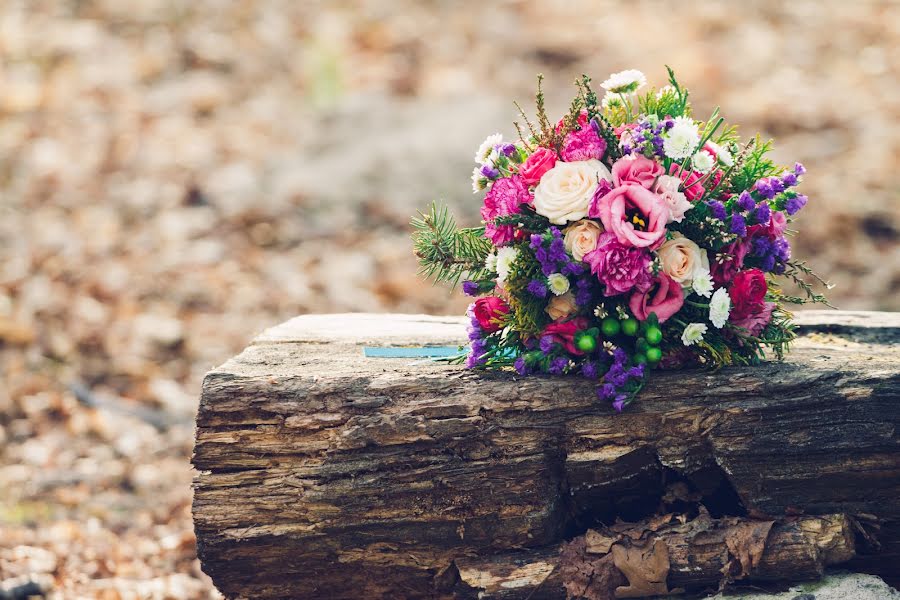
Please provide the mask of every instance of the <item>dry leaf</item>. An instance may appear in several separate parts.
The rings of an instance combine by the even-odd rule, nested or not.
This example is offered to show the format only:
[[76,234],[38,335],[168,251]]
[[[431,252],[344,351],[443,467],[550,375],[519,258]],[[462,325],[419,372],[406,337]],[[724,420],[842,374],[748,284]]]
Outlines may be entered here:
[[613,546],[611,553],[615,565],[628,579],[629,585],[616,588],[615,593],[615,598],[639,598],[669,593],[666,581],[670,566],[667,546],[663,540],[657,539],[644,547],[633,545],[617,544]]
[[765,549],[765,545],[774,521],[748,521],[739,523],[729,528],[725,534],[725,542],[730,554],[738,560],[740,565],[740,572],[735,578],[740,579],[750,574],[752,570],[758,566]]
[[587,546],[584,535],[563,546],[559,568],[562,581],[567,593],[567,599],[584,598],[588,600],[612,600],[616,597],[614,592],[617,587],[625,583],[625,576],[616,568],[612,554],[606,554],[598,558],[587,553]]

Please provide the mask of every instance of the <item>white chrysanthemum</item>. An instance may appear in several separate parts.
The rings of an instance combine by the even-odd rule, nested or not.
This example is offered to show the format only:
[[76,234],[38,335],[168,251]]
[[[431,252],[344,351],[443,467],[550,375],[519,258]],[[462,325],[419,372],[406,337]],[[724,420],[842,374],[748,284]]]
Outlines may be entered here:
[[722,328],[729,319],[731,305],[730,296],[725,288],[719,288],[714,292],[710,301],[710,320],[716,328]]
[[621,107],[624,106],[621,97],[617,94],[611,92],[607,92],[601,101],[601,108],[606,109]]
[[554,295],[559,296],[569,291],[570,287],[570,283],[567,277],[559,273],[555,273],[548,276],[548,286],[550,290]]
[[670,85],[665,85],[656,92],[656,98],[659,99],[665,95],[669,93],[675,94],[676,91],[674,87]]
[[481,171],[481,167],[476,166],[473,171],[471,179],[472,179],[472,185],[473,193],[477,193],[485,189],[487,184],[487,179],[482,175]]
[[705,144],[710,147],[716,155],[718,159],[718,161],[727,167],[733,166],[734,162],[733,156],[731,154],[727,149],[712,141],[709,141]]
[[606,318],[608,315],[608,313],[602,305],[597,305],[594,310],[593,313],[597,318],[602,319]]
[[686,327],[681,337],[682,341],[685,346],[690,346],[702,340],[704,335],[708,329],[706,325],[702,323],[689,323]]
[[481,144],[475,154],[474,159],[476,163],[483,164],[489,157],[494,149],[494,146],[502,143],[503,139],[502,134],[496,132],[495,134],[489,135]]
[[485,260],[485,268],[490,272],[496,272],[497,268],[497,252],[492,252],[488,254]]
[[691,160],[692,164],[694,170],[702,174],[708,173],[715,165],[715,159],[710,153],[705,150],[700,150],[694,154]]
[[677,117],[672,128],[670,128],[663,144],[663,148],[666,155],[670,158],[677,160],[687,158],[692,155],[700,140],[698,128],[691,118],[683,117]]
[[631,69],[615,73],[610,75],[608,79],[601,83],[601,87],[611,92],[618,94],[631,93],[636,91],[648,83],[645,76],[640,70]]
[[713,284],[710,272],[708,271],[704,271],[694,277],[691,286],[694,292],[703,297],[709,298],[711,296],[713,289]]
[[512,263],[517,258],[519,251],[513,247],[502,247],[497,250],[496,265],[496,271],[498,275],[498,282],[503,283],[508,277]]

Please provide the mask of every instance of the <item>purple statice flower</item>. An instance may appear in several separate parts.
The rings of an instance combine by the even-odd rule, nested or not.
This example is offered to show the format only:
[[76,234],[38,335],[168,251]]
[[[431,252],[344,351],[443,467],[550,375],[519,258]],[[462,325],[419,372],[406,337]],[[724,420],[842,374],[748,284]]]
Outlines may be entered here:
[[743,191],[740,195],[737,202],[738,206],[744,211],[749,211],[753,209],[756,204],[749,192]]
[[626,387],[633,379],[641,379],[644,375],[644,365],[626,368],[628,359],[626,353],[618,347],[613,354],[613,362],[604,377],[604,382],[597,390],[598,397],[602,400],[612,402],[614,408],[620,412],[625,405],[628,397]]
[[551,353],[555,342],[553,336],[547,335],[541,337],[539,345],[540,350],[545,354]]
[[776,261],[775,256],[771,254],[767,254],[762,257],[760,261],[760,269],[765,272],[771,272],[775,269]]
[[791,247],[789,242],[785,237],[780,237],[773,241],[773,255],[781,262],[785,262],[791,258]]
[[666,130],[668,130],[675,126],[674,125],[674,119],[671,117],[666,117],[662,122],[663,125]]
[[532,234],[530,237],[530,244],[531,248],[536,250],[542,246],[543,242],[543,237],[539,234]]
[[583,364],[581,368],[581,375],[587,379],[597,379],[598,375],[598,366],[596,362],[592,361],[588,361]]
[[717,200],[711,200],[706,203],[710,210],[713,217],[721,221],[725,221],[727,217],[726,209],[723,203]]
[[581,274],[584,270],[582,264],[575,261],[567,261],[561,270],[562,273],[566,275],[577,275]]
[[462,285],[463,292],[468,296],[476,296],[479,291],[479,287],[477,283],[472,281],[464,281]]
[[524,356],[519,356],[514,363],[514,367],[518,374],[522,376],[528,375],[530,371],[525,360]]
[[542,281],[538,279],[533,279],[528,285],[526,289],[530,293],[534,296],[540,298],[546,298],[548,293],[547,285]]
[[762,178],[756,182],[755,187],[756,191],[762,196],[766,198],[771,199],[775,197],[776,191],[772,184],[772,180],[766,178]]
[[623,155],[629,155],[632,153],[632,149],[631,145],[626,143],[622,145],[622,151]]
[[516,152],[516,145],[508,143],[501,146],[501,151],[504,155],[508,157],[512,157]]
[[576,280],[576,288],[575,301],[577,306],[584,306],[592,302],[591,284],[590,280],[586,278]]
[[568,359],[564,357],[557,357],[551,360],[548,370],[551,374],[562,374],[568,365]]
[[797,185],[798,181],[797,175],[791,172],[788,172],[782,177],[781,182],[785,188],[793,187]]
[[616,391],[614,386],[609,383],[605,383],[599,387],[597,391],[598,397],[602,400],[610,400],[614,398]]
[[785,212],[789,215],[793,215],[800,211],[806,204],[808,200],[807,196],[800,194],[796,195],[796,196],[789,198],[785,201]]
[[625,394],[618,394],[615,399],[612,405],[617,412],[622,412],[625,406],[625,402],[627,398]]
[[489,164],[484,164],[481,169],[481,174],[487,178],[492,180],[498,178],[500,174],[498,169],[495,168]]
[[806,173],[806,169],[805,168],[801,163],[797,162],[794,166],[793,172],[798,176],[800,176]]
[[474,368],[485,363],[486,362],[486,358],[485,354],[487,349],[485,340],[479,339],[477,340],[473,340],[471,345],[469,354],[466,361],[467,368]]
[[745,237],[747,233],[746,221],[742,215],[738,213],[733,213],[731,219],[730,232],[739,236],[740,237]]
[[767,237],[762,236],[753,238],[751,254],[754,256],[761,257],[771,254],[773,248],[772,241]]
[[784,191],[785,187],[781,179],[777,178],[770,178],[770,185],[772,190],[776,195]]
[[765,201],[761,201],[756,207],[754,215],[756,222],[764,225],[768,223],[771,217],[771,210],[769,204]]

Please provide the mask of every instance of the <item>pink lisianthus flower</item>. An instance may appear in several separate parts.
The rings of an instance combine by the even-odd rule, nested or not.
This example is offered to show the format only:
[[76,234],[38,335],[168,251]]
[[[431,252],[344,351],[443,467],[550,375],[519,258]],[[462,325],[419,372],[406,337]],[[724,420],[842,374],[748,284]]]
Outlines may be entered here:
[[686,212],[695,206],[686,199],[685,195],[679,190],[681,182],[678,178],[666,175],[662,175],[658,179],[653,191],[659,194],[669,209],[669,215],[668,222],[681,222]]
[[627,184],[634,184],[639,185],[647,189],[651,189],[656,182],[657,178],[665,173],[664,169],[660,164],[643,156],[639,156],[631,160],[623,159],[618,160],[613,166],[611,171],[615,185],[619,186]]
[[574,318],[568,321],[547,325],[539,337],[551,337],[553,342],[558,343],[564,347],[568,353],[579,357],[585,353],[575,346],[574,340],[575,334],[588,328],[589,323],[587,318],[582,316]]
[[606,231],[614,233],[621,244],[629,246],[640,247],[655,247],[663,242],[666,230],[666,225],[671,213],[669,208],[660,196],[639,185],[627,184],[615,188],[591,204],[589,216],[601,220]]
[[774,239],[782,237],[787,226],[787,219],[784,212],[776,211],[771,214],[769,222],[765,225],[759,224],[748,227],[748,238],[764,236]]
[[714,254],[709,256],[710,267],[710,271],[713,281],[720,286],[730,283],[738,272],[743,268],[744,260],[750,248],[749,244],[742,240],[738,240],[722,248],[720,253],[729,257],[721,263]]
[[614,234],[605,231],[598,239],[596,248],[583,256],[583,261],[590,265],[591,271],[605,287],[605,296],[612,296],[626,293],[636,290],[643,291],[649,288],[653,279],[648,269],[651,259],[647,250],[625,245],[620,242]]
[[670,168],[669,174],[680,178],[683,183],[683,192],[687,199],[693,201],[703,196],[705,189],[698,181],[704,176],[702,174],[685,169],[678,175],[680,169],[679,165],[673,163]]
[[530,186],[537,184],[545,173],[554,167],[557,161],[556,153],[544,147],[538,147],[526,160],[519,169],[519,173],[526,184]]
[[562,159],[567,162],[583,161],[592,159],[601,160],[606,150],[606,141],[600,138],[591,126],[584,126],[581,130],[571,132],[566,135],[561,153]]
[[501,246],[512,242],[515,237],[515,228],[511,225],[495,225],[493,221],[499,217],[518,213],[522,204],[531,204],[533,199],[522,177],[517,174],[495,181],[486,195],[481,211],[481,216],[485,223],[485,234],[495,246]]
[[678,312],[684,304],[684,293],[681,285],[660,271],[655,281],[656,285],[645,291],[636,291],[629,297],[629,307],[632,313],[640,321],[646,321],[651,313],[656,313],[659,322],[663,323]]
[[777,304],[771,302],[764,302],[758,311],[737,319],[730,319],[733,324],[746,330],[751,336],[758,336],[765,328],[771,320],[772,313]]

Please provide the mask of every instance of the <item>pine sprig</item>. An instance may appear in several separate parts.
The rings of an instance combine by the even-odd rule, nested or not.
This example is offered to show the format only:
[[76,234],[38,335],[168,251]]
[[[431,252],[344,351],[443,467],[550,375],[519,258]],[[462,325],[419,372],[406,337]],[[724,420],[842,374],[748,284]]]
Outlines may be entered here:
[[433,279],[435,283],[445,281],[455,286],[463,276],[476,280],[485,279],[489,275],[484,266],[485,260],[491,249],[491,243],[484,236],[484,227],[459,229],[454,219],[446,205],[433,203],[428,213],[422,213],[411,221],[414,252],[419,259],[420,275],[427,279]]
[[803,276],[810,277],[827,289],[833,289],[833,285],[821,277],[803,261],[788,261],[784,276],[789,279],[799,288],[804,292],[806,298],[792,296],[782,295],[781,299],[785,301],[797,304],[823,304],[831,308],[836,308],[828,301],[827,297],[822,294],[815,292],[812,285]]

